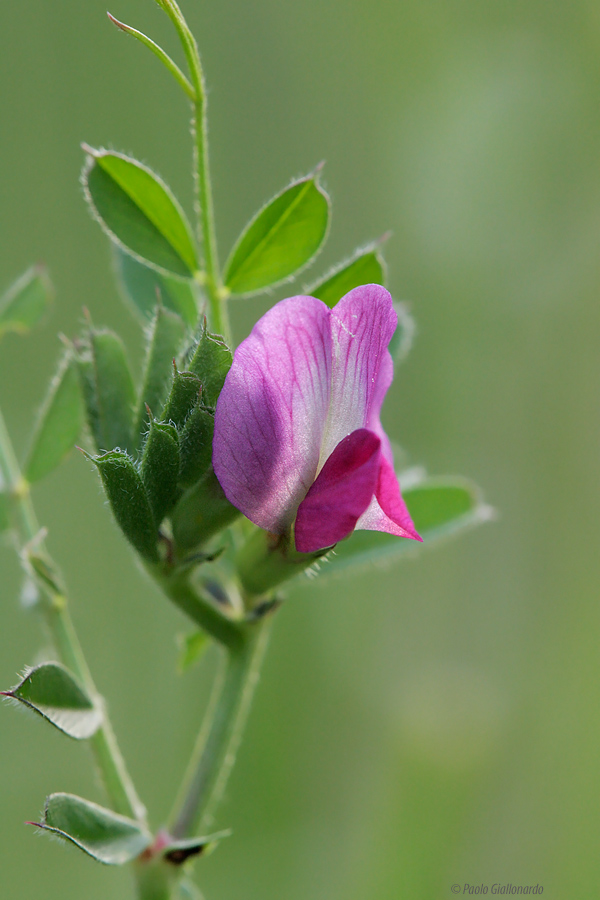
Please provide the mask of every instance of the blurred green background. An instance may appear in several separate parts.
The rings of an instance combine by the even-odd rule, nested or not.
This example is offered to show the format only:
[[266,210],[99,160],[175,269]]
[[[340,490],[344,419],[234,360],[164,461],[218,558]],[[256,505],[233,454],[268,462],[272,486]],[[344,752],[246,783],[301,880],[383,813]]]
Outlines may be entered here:
[[[296,591],[279,616],[243,749],[217,822],[236,834],[197,868],[207,900],[435,900],[449,896],[452,883],[541,883],[548,898],[597,898],[600,878],[599,463],[600,327],[600,7],[589,0],[487,0],[302,0],[298,3],[183,0],[199,40],[210,86],[211,150],[222,256],[254,210],[290,179],[326,159],[325,180],[335,202],[332,236],[307,281],[362,243],[393,229],[386,251],[394,296],[409,303],[420,327],[415,346],[389,394],[383,418],[389,433],[434,474],[461,473],[476,479],[500,513],[498,521],[399,567]],[[0,357],[0,398],[17,445],[22,449],[59,352],[56,332],[75,333],[86,305],[97,323],[119,329],[139,360],[141,333],[112,286],[107,243],[85,209],[78,182],[81,140],[130,152],[157,168],[186,204],[191,188],[187,104],[155,59],[105,21],[105,0],[30,0],[0,7],[0,281],[7,284],[34,260],[47,261],[58,289],[57,307],[47,325],[28,338],[6,337]],[[186,626],[139,574],[105,507],[97,479],[81,456],[75,456],[35,491],[35,502],[72,591],[74,618],[143,796],[157,824],[168,810],[204,702],[208,670],[175,675],[175,634]],[[103,801],[84,748],[5,708],[0,713],[0,893],[4,898],[128,898],[128,876],[36,836],[21,823],[38,815],[47,792],[65,790]],[[0,548],[0,683],[6,688],[43,647],[35,620],[18,608],[20,569],[9,547]],[[113,0],[112,13],[149,33],[180,58],[168,20],[150,0]],[[231,304],[239,339],[267,306],[258,299]]]

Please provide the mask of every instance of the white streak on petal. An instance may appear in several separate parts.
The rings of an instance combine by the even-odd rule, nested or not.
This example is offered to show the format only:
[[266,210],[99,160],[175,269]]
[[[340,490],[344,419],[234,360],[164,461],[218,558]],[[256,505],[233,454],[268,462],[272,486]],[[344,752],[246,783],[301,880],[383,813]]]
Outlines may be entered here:
[[[340,300],[331,312],[332,356],[332,373],[331,404],[319,460],[319,469],[342,439],[357,429],[367,427],[384,437],[379,421],[379,412],[383,398],[391,380],[386,368],[388,354],[387,347],[396,327],[397,319],[390,294],[380,285],[365,285],[351,291]],[[386,370],[382,380],[379,375],[382,364]]]

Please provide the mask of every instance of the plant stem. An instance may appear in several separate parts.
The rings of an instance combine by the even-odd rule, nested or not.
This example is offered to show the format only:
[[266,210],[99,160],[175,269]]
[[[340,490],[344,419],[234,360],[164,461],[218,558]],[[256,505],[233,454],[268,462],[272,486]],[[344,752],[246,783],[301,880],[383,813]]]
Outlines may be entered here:
[[174,871],[174,867],[159,861],[151,863],[136,864],[135,870],[138,900],[172,900],[181,874]]
[[[64,591],[53,590],[45,581],[37,580],[44,595],[41,606],[57,652],[62,661],[80,680],[90,695],[103,711],[103,724],[90,740],[107,792],[116,811],[133,818],[146,825],[146,811],[136,792],[117,744],[116,738],[106,712],[104,701],[96,689],[68,610],[67,598]],[[29,485],[22,476],[3,417],[0,410],[0,471],[11,497],[16,527],[22,550],[35,539],[37,549],[43,552],[45,558],[51,563],[51,559],[40,537],[40,530],[29,492]]]
[[218,642],[232,650],[241,649],[245,640],[244,626],[220,612],[212,602],[205,599],[192,586],[186,573],[165,573],[160,567],[153,564],[146,564],[147,570],[167,597],[190,618],[213,638]]
[[151,50],[173,76],[182,88],[190,100],[195,101],[195,96],[194,88],[186,77],[176,64],[160,46],[143,33],[136,29],[120,21],[107,12],[108,18],[114,25],[125,33],[135,38]]
[[221,798],[234,762],[257,682],[268,639],[269,619],[263,619],[248,632],[244,644],[238,649],[228,651],[214,689],[198,739],[172,815],[169,829],[175,838],[189,837],[199,829],[201,833],[209,826],[216,806]]
[[208,150],[207,108],[205,82],[197,43],[180,9],[176,0],[158,0],[159,4],[171,19],[179,35],[190,71],[192,85],[194,90],[193,113],[194,157],[194,172],[199,240],[203,250],[206,279],[205,286],[211,310],[212,326],[229,342],[231,338],[230,329],[226,305],[226,293],[222,283],[218,256]]

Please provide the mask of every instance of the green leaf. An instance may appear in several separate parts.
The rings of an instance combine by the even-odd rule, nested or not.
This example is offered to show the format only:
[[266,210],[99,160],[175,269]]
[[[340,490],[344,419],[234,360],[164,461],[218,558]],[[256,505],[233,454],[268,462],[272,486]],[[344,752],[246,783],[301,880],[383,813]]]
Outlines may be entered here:
[[152,837],[134,821],[74,795],[63,793],[56,793],[47,797],[43,821],[39,823],[30,823],[73,844],[98,862],[109,865],[123,865],[136,859],[152,842]]
[[82,177],[86,198],[99,222],[110,238],[141,259],[158,268],[188,279],[198,270],[198,266],[191,228],[181,207],[166,184],[148,168],[138,161],[119,153],[85,147],[88,156]]
[[127,449],[133,447],[133,419],[136,402],[136,392],[123,343],[119,337],[111,331],[90,329],[88,347],[80,355],[78,363],[89,425],[98,450]]
[[132,256],[118,245],[112,244],[115,275],[123,297],[131,306],[134,312],[145,321],[153,317],[159,298],[162,306],[179,315],[189,327],[194,328],[197,324],[200,301],[195,283],[190,280],[182,280],[157,271]]
[[54,290],[46,270],[43,266],[36,265],[32,267],[17,280],[0,299],[0,337],[9,331],[24,334],[31,330],[40,320],[49,308],[54,298]]
[[28,671],[20,683],[2,695],[14,700],[37,713],[66,735],[79,740],[90,738],[98,729],[102,723],[102,713],[72,674],[64,666],[50,661]]
[[264,206],[246,227],[231,252],[225,268],[224,281],[227,288],[234,294],[250,294],[282,282],[306,266],[320,248],[327,234],[330,210],[329,197],[319,184],[317,175],[312,174],[293,183]]
[[214,428],[214,415],[199,403],[188,415],[180,435],[180,463],[179,482],[184,487],[190,487],[198,481],[208,470],[212,461],[212,448]]
[[185,326],[179,317],[160,306],[156,310],[154,318],[147,335],[147,347],[142,384],[138,406],[137,422],[135,428],[135,436],[138,443],[147,418],[146,405],[155,413],[161,410],[169,393],[173,377],[173,360],[177,357],[185,335]]
[[375,284],[386,285],[387,275],[385,263],[379,249],[379,244],[372,244],[367,247],[357,250],[352,258],[334,268],[320,281],[307,288],[305,293],[321,300],[331,308],[347,293],[356,287],[367,284]]
[[226,830],[206,837],[199,837],[174,841],[168,845],[163,854],[164,858],[173,865],[182,865],[191,858],[203,855],[207,855],[213,851],[221,840],[231,835],[231,830]]
[[215,406],[228,372],[232,365],[233,357],[230,349],[220,336],[209,333],[204,322],[201,329],[201,333],[197,345],[187,366],[188,370],[198,376],[201,382],[203,391],[203,399],[207,405]]
[[97,467],[115,519],[125,536],[142,557],[152,562],[158,562],[157,537],[157,529],[148,496],[140,475],[132,459],[123,451],[112,451],[90,459]]
[[178,486],[180,462],[178,433],[173,425],[160,423],[152,419],[141,462],[141,476],[155,521],[158,526],[174,506],[180,495]]
[[167,422],[171,422],[178,428],[182,427],[191,411],[199,401],[203,385],[197,375],[188,371],[181,372],[175,369],[173,373],[173,379],[170,393],[163,410],[161,420]]
[[179,651],[178,666],[179,673],[183,674],[195,664],[199,661],[210,644],[210,637],[205,631],[197,631],[192,633],[178,636]]
[[84,411],[78,374],[72,351],[67,351],[60,362],[58,370],[51,383],[36,424],[24,469],[25,478],[32,483],[39,480],[56,468],[77,442],[83,423]]
[[[403,496],[417,530],[423,539],[424,546],[428,547],[443,538],[458,534],[490,519],[492,515],[491,508],[483,503],[479,489],[468,480],[456,478],[427,478],[417,484],[403,490]],[[356,531],[347,539],[338,543],[321,572],[321,577],[360,570],[373,564],[384,565],[393,563],[405,556],[418,551],[421,545],[417,542],[382,533],[369,531]]]
[[395,363],[400,363],[406,358],[412,346],[416,330],[416,324],[413,318],[410,314],[405,304],[401,303],[394,303],[394,308],[398,316],[398,324],[389,346],[389,350]]

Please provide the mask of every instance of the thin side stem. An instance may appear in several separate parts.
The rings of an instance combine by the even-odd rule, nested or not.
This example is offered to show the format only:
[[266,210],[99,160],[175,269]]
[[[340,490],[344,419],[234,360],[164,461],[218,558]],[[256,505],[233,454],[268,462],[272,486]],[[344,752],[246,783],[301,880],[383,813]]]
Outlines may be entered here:
[[193,124],[195,164],[194,168],[199,241],[203,251],[206,281],[205,286],[210,306],[213,327],[229,341],[231,337],[226,304],[226,294],[222,282],[218,256],[208,150],[207,104],[204,76],[197,43],[186,22],[176,0],[159,0],[159,4],[171,19],[179,35],[188,64],[195,97],[193,104]]
[[171,73],[182,88],[190,100],[195,101],[195,93],[192,85],[177,65],[160,46],[142,32],[120,21],[107,12],[108,19],[118,28],[125,33],[135,38],[154,53],[167,69]]
[[210,824],[216,807],[223,794],[235,759],[258,679],[268,640],[269,620],[265,619],[253,627],[241,649],[228,651],[219,677],[216,682],[211,700],[185,777],[171,817],[169,830],[177,839],[193,835],[198,830],[202,833]]
[[201,596],[190,583],[188,574],[166,573],[158,566],[150,564],[146,566],[149,573],[164,593],[176,606],[219,643],[233,650],[241,649],[244,643],[244,626],[223,614],[212,603]]
[[[68,610],[68,603],[64,591],[53,590],[47,583],[39,581],[39,585],[43,592],[42,609],[57,652],[62,661],[80,680],[90,695],[103,710],[103,723],[90,742],[109,797],[116,811],[134,818],[146,826],[146,810],[138,796],[127,770],[105,708],[105,704],[94,683]],[[7,486],[11,497],[16,527],[22,549],[29,543],[35,540],[37,549],[43,552],[47,560],[52,561],[40,537],[40,529],[29,493],[29,485],[22,476],[3,417],[0,410],[0,471]]]

